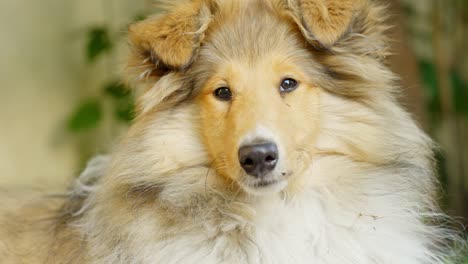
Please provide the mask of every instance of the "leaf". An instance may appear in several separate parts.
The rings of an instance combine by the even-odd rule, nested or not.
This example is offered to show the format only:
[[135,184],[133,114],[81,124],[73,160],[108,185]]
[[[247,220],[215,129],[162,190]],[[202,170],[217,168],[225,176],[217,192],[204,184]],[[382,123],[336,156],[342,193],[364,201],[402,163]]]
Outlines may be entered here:
[[415,12],[414,7],[409,4],[403,4],[403,10],[406,15],[410,16],[414,16],[416,14],[416,10]]
[[132,97],[128,96],[117,101],[115,113],[116,118],[119,120],[127,123],[133,120],[135,115],[135,105]]
[[458,72],[454,71],[451,75],[451,80],[453,95],[453,99],[455,112],[460,114],[467,115],[468,117],[468,85],[465,84]]
[[105,28],[97,27],[89,30],[88,34],[87,51],[87,58],[89,62],[93,62],[101,55],[111,50],[113,46],[111,41],[109,31]]
[[119,81],[115,81],[108,84],[104,87],[104,90],[105,94],[106,94],[114,98],[114,99],[118,99],[126,97],[130,95],[130,89],[123,84]]
[[437,73],[434,64],[426,60],[420,60],[419,63],[423,83],[426,89],[426,93],[428,96],[427,101],[429,110],[432,114],[441,113],[440,97],[438,85]]
[[134,17],[133,21],[136,22],[144,20],[147,18],[147,15],[143,14],[138,14]]
[[79,105],[68,121],[68,127],[71,132],[81,132],[89,130],[93,128],[97,127],[102,118],[102,109],[100,103],[95,99],[81,103],[83,104]]

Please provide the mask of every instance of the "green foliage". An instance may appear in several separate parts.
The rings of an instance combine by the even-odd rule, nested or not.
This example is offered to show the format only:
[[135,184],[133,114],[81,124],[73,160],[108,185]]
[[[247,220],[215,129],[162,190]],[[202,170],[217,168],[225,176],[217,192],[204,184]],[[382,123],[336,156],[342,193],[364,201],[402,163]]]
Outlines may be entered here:
[[81,132],[89,130],[94,128],[98,125],[102,118],[102,108],[100,102],[96,99],[91,99],[82,103],[81,103],[72,115],[68,121],[68,127],[70,131],[75,132]]
[[[129,88],[124,85],[119,81],[114,81],[103,86],[103,95],[110,99],[114,118],[118,121],[127,123],[133,120],[134,116],[134,100]],[[80,104],[71,116],[68,123],[69,130],[74,133],[90,130],[97,127],[105,114],[102,109],[101,102],[106,98],[102,97],[96,97],[98,98],[90,99]]]
[[[421,60],[419,63],[420,70],[423,83],[426,89],[427,99],[427,105],[429,112],[433,115],[438,115],[441,111],[440,96],[437,72],[436,68],[434,64],[426,60]],[[453,97],[453,105],[455,113],[463,115],[468,116],[468,86],[457,71],[453,71],[450,76],[451,86],[451,90]]]
[[[443,190],[446,191],[448,187],[448,182],[449,180],[447,172],[447,163],[445,154],[442,149],[436,149],[434,155],[435,153],[435,158],[437,163],[437,167],[439,176],[440,183]],[[443,203],[448,203],[448,201],[444,200]],[[446,198],[448,197],[443,197]]]
[[134,110],[135,106],[134,105],[133,100],[123,99],[122,101],[122,99],[116,102],[116,104],[115,115],[118,120],[125,122],[129,122],[133,120],[134,118]]
[[428,109],[431,114],[435,114],[441,112],[440,97],[438,86],[437,72],[434,64],[426,60],[419,61],[419,65],[421,72],[421,76],[423,83],[426,88],[427,96]]
[[114,114],[118,121],[129,122],[134,119],[134,101],[129,88],[124,85],[120,82],[112,82],[105,86],[104,91],[106,95],[113,99],[114,107]]
[[101,27],[94,27],[89,30],[87,34],[87,47],[86,51],[88,61],[93,62],[101,55],[111,50],[113,46],[108,29]]
[[112,82],[104,86],[104,93],[108,95],[115,99],[119,99],[128,97],[130,95],[130,91],[129,88],[124,85],[120,82],[118,81],[114,81],[116,82]]
[[134,18],[134,22],[141,21],[147,18],[148,17],[144,14],[137,14]]
[[447,263],[448,264],[468,264],[468,249],[465,245],[464,248],[458,248],[454,249],[459,251],[459,254],[454,261]]
[[461,77],[458,73],[459,72],[454,71],[451,75],[451,83],[453,90],[453,96],[454,108],[456,112],[457,113],[468,116],[468,84],[464,83]]
[[[124,85],[122,81],[118,80],[114,80],[107,83],[101,88],[102,92],[100,96],[92,99],[88,99],[78,105],[69,118],[67,127],[69,131],[76,134],[85,131],[89,131],[99,126],[104,116],[110,114],[115,121],[129,123],[134,117],[134,100],[129,88]],[[111,31],[108,27],[96,26],[89,29],[86,35],[87,40],[85,49],[86,53],[86,58],[89,63],[95,63],[101,58],[107,56],[113,56],[112,51],[116,41],[119,41],[118,37],[111,38]],[[103,107],[103,100],[110,100],[111,104],[111,110],[105,111]],[[138,20],[146,18],[142,15],[138,15],[135,19]],[[117,33],[115,36],[119,36]],[[106,113],[110,111],[112,113]]]

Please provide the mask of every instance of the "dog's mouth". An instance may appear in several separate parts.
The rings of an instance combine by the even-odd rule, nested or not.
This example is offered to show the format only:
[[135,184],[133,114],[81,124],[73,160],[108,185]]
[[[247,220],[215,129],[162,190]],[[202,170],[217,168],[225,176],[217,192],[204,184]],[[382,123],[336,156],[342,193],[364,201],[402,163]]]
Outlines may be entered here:
[[285,176],[287,174],[283,174],[278,177],[272,176],[274,175],[269,175],[260,179],[254,178],[250,176],[245,176],[245,179],[240,184],[243,189],[248,193],[256,195],[262,195],[266,194],[277,193],[283,190],[288,186],[288,182]]
[[263,180],[253,184],[253,187],[258,188],[263,188],[267,187],[271,185],[277,184],[280,181],[276,180]]

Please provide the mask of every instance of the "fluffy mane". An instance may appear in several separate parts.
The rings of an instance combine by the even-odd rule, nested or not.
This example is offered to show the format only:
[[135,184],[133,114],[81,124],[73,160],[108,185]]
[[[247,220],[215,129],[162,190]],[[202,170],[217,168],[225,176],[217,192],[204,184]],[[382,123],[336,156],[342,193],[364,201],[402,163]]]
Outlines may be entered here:
[[[394,263],[442,264],[450,260],[452,242],[461,241],[448,225],[449,219],[438,207],[436,201],[438,183],[434,172],[433,143],[397,102],[398,87],[397,78],[386,65],[388,50],[384,6],[378,2],[361,0],[245,0],[239,1],[217,0],[171,1],[167,13],[138,23],[130,27],[131,56],[130,69],[147,86],[138,100],[138,116],[115,152],[92,160],[79,178],[53,221],[53,239],[46,254],[49,262],[62,263],[217,263],[280,264],[289,263],[349,264]],[[292,58],[305,71],[304,83],[313,83],[314,105],[299,106],[304,108],[295,121],[314,116],[297,127],[317,126],[317,135],[297,150],[295,181],[276,193],[255,195],[242,188],[241,184],[221,173],[227,165],[219,161],[206,145],[224,136],[220,133],[204,138],[206,131],[216,129],[222,124],[218,119],[204,126],[202,112],[207,103],[202,98],[204,84],[225,61],[251,66],[265,54],[279,54],[278,49]],[[281,104],[282,109],[295,108],[284,99]],[[247,57],[245,64],[238,62],[239,57]],[[292,126],[283,121],[278,127]],[[284,95],[273,94],[282,100]],[[204,111],[214,112],[214,107]],[[249,116],[241,116],[241,122]]]

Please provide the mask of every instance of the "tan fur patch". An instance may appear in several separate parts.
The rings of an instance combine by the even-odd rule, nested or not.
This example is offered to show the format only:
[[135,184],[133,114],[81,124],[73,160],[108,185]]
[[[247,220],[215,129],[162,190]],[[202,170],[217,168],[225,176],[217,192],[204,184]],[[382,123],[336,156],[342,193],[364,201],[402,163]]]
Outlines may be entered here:
[[186,67],[191,63],[204,36],[204,32],[209,24],[210,18],[210,11],[201,1],[193,1],[192,2],[182,3],[169,13],[164,15],[151,18],[131,25],[129,29],[129,37],[134,49],[134,56],[132,63],[136,64],[153,66],[153,71],[162,68],[177,69],[182,69]]
[[359,10],[362,6],[364,0],[292,0],[288,2],[293,11],[296,20],[307,39],[312,42],[317,42],[325,47],[329,47],[335,43],[349,28],[356,10]]

